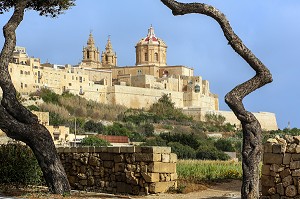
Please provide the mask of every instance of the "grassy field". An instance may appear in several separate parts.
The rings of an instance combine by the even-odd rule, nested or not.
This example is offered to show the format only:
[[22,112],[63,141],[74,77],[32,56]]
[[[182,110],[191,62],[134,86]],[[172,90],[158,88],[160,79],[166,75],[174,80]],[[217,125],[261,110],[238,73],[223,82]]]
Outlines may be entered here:
[[177,173],[180,181],[181,180],[187,180],[193,182],[204,182],[217,180],[234,179],[241,179],[242,177],[242,167],[241,162],[225,161],[198,160],[179,160],[177,163]]

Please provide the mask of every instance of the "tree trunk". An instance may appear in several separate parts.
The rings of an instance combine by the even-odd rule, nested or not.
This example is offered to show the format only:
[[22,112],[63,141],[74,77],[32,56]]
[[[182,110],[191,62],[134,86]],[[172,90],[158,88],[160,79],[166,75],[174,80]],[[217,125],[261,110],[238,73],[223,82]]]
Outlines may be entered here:
[[193,13],[203,14],[213,18],[219,23],[228,42],[228,43],[256,72],[255,76],[249,80],[237,86],[225,96],[225,101],[237,117],[241,122],[243,130],[243,142],[242,153],[243,161],[242,165],[243,169],[243,182],[241,192],[243,198],[259,198],[259,163],[261,160],[262,147],[261,140],[261,132],[262,132],[260,124],[253,114],[245,110],[242,101],[245,96],[268,83],[272,82],[272,76],[270,72],[262,62],[246,47],[238,36],[234,32],[224,14],[212,6],[201,3],[182,3],[172,0],[161,0],[165,5],[171,9],[174,15],[181,15]]
[[15,30],[23,19],[25,9],[28,2],[27,0],[23,0],[17,2],[13,14],[7,23],[3,28],[3,30],[5,41],[3,48],[0,55],[0,84],[3,94],[0,107],[0,127],[9,137],[26,143],[32,150],[36,157],[41,168],[47,184],[51,192],[61,194],[70,192],[70,186],[65,172],[57,153],[51,136],[48,130],[38,122],[38,118],[18,102],[16,95],[16,91],[12,83],[8,70],[9,63],[12,59],[14,49],[16,45],[16,37]]

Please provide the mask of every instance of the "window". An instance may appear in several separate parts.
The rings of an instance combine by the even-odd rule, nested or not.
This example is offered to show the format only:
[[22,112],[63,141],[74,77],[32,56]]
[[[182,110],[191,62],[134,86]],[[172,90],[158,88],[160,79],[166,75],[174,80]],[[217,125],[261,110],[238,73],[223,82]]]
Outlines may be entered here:
[[26,87],[24,88],[27,88],[27,84],[23,85]]
[[69,86],[72,86],[71,82],[70,84],[69,82]]
[[23,88],[23,83],[21,83],[21,88]]
[[91,58],[90,57],[90,54],[88,50],[87,52],[87,59]]
[[137,72],[138,75],[142,75],[142,70],[140,68]]
[[20,74],[23,74],[23,70],[20,70]]
[[82,83],[82,77],[79,77],[79,82]]
[[158,58],[158,53],[155,53],[155,61],[156,61],[160,60]]
[[145,61],[148,61],[148,53],[145,53]]
[[12,68],[10,68],[10,72],[12,72]]

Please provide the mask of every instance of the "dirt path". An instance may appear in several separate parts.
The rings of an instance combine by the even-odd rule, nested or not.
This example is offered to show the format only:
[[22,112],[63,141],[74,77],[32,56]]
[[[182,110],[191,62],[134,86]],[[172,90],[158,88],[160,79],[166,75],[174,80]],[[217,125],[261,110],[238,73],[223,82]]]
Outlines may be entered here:
[[137,199],[221,199],[236,198],[240,198],[240,195],[241,181],[236,180],[224,183],[219,183],[211,186],[204,190],[192,192],[185,194],[169,194],[149,195],[149,196],[134,198]]
[[212,185],[208,186],[200,185],[190,185],[184,190],[190,193],[178,194],[173,194],[169,193],[159,194],[144,196],[137,196],[115,195],[102,193],[86,192],[80,192],[76,191],[69,195],[65,196],[50,194],[45,192],[45,188],[40,189],[29,190],[29,189],[21,191],[20,190],[16,191],[8,190],[8,193],[4,194],[0,192],[0,199],[4,196],[12,196],[16,198],[20,198],[25,199],[23,198],[36,199],[103,199],[163,199],[227,199],[231,198],[240,199],[240,193],[241,181],[234,180],[227,182],[219,183]]

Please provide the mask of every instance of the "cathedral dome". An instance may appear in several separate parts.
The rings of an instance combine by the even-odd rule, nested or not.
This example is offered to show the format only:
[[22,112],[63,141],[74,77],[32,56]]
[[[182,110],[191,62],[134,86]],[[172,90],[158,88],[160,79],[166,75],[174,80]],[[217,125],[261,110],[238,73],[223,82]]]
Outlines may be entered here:
[[148,33],[146,37],[140,40],[137,44],[138,45],[145,45],[154,44],[164,46],[166,46],[165,42],[161,39],[155,36],[154,29],[151,24],[151,26],[148,30]]

